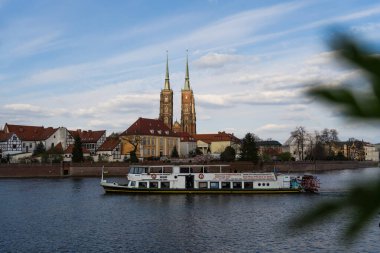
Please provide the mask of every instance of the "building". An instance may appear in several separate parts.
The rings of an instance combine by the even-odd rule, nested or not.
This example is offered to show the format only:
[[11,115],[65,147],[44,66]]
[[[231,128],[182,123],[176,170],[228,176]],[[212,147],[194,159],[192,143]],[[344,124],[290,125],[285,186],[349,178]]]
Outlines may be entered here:
[[305,134],[306,135],[302,138],[298,138],[295,136],[290,136],[287,141],[283,144],[282,149],[283,152],[289,152],[294,160],[299,161],[305,160],[307,158],[311,156],[313,148],[315,144],[315,140],[309,135]]
[[204,154],[210,153],[213,154],[220,154],[224,151],[226,147],[230,146],[234,148],[236,152],[236,154],[240,154],[240,150],[241,140],[232,134],[224,132],[219,132],[215,134],[197,134],[192,136],[197,140],[197,146],[201,151]]
[[189,134],[185,132],[180,132],[175,134],[180,138],[180,144],[179,153],[184,157],[188,157],[193,154],[195,154],[195,151],[197,147],[197,142],[194,137]]
[[95,156],[97,161],[101,160],[102,161],[108,161],[112,162],[115,161],[123,161],[124,159],[124,155],[122,155],[121,148],[122,147],[121,140],[117,137],[108,137],[106,140],[98,149]]
[[105,142],[106,138],[106,130],[97,130],[99,131],[87,130],[89,131],[79,129],[77,130],[69,130],[70,135],[68,137],[68,141],[67,141],[69,145],[74,144],[75,140],[75,138],[79,136],[81,140],[82,144],[82,147],[87,148],[85,149],[89,150],[91,155],[94,156],[99,147]]
[[[43,144],[46,150],[51,149],[60,144],[64,150],[68,145],[67,140],[68,132],[66,128],[64,127],[53,128],[51,127],[46,128],[42,126],[34,126],[18,125],[14,125],[6,123],[4,127],[4,133],[9,134],[13,134],[13,142],[17,142],[12,144],[12,148],[16,143],[16,146],[21,144],[21,150],[18,146],[18,153],[30,153],[32,154],[38,144],[41,143]],[[14,138],[17,136],[18,141]]]
[[191,135],[196,134],[196,121],[195,104],[193,91],[190,86],[189,72],[188,63],[188,58],[187,56],[186,63],[186,71],[185,82],[184,87],[181,92],[181,126],[182,132],[185,132],[191,134]]
[[173,126],[173,92],[170,86],[169,74],[168,59],[167,55],[166,68],[166,73],[165,80],[164,89],[161,90],[160,97],[160,108],[159,119],[164,122],[167,127],[175,132],[185,132],[191,134],[196,134],[196,122],[195,101],[193,91],[190,86],[189,70],[188,61],[188,55],[186,61],[186,70],[184,87],[181,91],[181,123],[176,121]]
[[0,159],[3,158],[7,157],[8,155],[12,155],[20,153],[22,153],[22,143],[21,141],[15,133],[7,133],[4,131],[0,131]]
[[169,157],[175,145],[178,151],[179,155],[181,155],[180,150],[177,148],[180,147],[180,138],[162,121],[158,119],[149,119],[141,117],[131,125],[128,129],[123,132],[120,136],[122,143],[122,155],[128,156],[136,147],[136,154],[138,158],[155,158],[164,156]]
[[266,155],[273,159],[277,159],[275,158],[280,155],[283,151],[282,150],[282,145],[280,142],[273,140],[269,140],[265,141],[259,141],[256,143],[258,151],[258,154],[262,157]]
[[167,54],[166,69],[166,75],[165,80],[164,89],[161,90],[160,97],[160,110],[159,119],[164,122],[169,129],[172,129],[173,125],[173,92],[171,88],[170,87],[169,72],[168,61],[168,56]]
[[[64,156],[63,159],[64,162],[71,162],[72,160],[72,156],[74,145],[72,144],[70,144],[63,153]],[[84,160],[89,159],[89,158],[91,155],[89,150],[82,146],[82,151]]]
[[375,145],[368,143],[367,142],[364,146],[365,160],[370,161],[379,161],[379,152],[376,148]]

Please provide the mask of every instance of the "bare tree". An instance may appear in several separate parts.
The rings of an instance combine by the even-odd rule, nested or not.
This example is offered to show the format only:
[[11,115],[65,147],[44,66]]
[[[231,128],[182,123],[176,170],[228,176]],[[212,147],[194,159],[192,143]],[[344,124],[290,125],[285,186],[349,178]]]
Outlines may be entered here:
[[138,162],[137,155],[136,155],[138,147],[141,142],[141,136],[135,135],[131,135],[133,136],[122,136],[121,139],[126,141],[132,145],[133,146],[133,150],[129,152],[131,161],[134,162]]
[[306,135],[306,130],[304,126],[300,126],[296,127],[295,131],[291,132],[291,135],[296,139],[297,147],[298,158],[301,160],[304,160],[305,141]]

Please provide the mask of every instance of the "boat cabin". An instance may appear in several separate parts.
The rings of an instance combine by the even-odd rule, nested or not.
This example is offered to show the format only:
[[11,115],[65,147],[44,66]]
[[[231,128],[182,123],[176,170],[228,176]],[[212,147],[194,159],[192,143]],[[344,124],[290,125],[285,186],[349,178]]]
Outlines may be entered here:
[[259,190],[278,189],[289,189],[294,187],[298,187],[289,175],[284,175],[273,173],[249,173],[223,172],[228,170],[228,165],[180,165],[178,166],[134,166],[129,169],[128,180],[128,187],[140,189],[185,189],[183,190],[195,189],[203,190],[210,189],[231,189],[242,190],[247,189],[251,190],[255,189]]

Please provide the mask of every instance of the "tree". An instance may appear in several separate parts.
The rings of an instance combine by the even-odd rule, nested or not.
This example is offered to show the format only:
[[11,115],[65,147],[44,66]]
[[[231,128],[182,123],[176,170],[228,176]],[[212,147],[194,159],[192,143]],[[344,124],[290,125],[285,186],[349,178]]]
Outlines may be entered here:
[[39,142],[36,146],[36,147],[33,152],[33,156],[35,156],[45,153],[46,151],[45,147],[42,142]]
[[83,162],[84,160],[82,146],[81,138],[78,136],[77,135],[74,139],[74,145],[72,153],[72,161],[75,162]]
[[301,126],[297,126],[299,127],[296,127],[295,131],[291,132],[291,135],[295,138],[297,146],[298,159],[300,160],[304,160],[305,141],[306,139],[306,131],[305,127]]
[[251,161],[255,163],[259,162],[258,161],[258,153],[255,139],[254,134],[250,133],[247,133],[243,139],[242,142],[241,149],[240,160],[245,161]]
[[171,153],[171,157],[176,158],[180,157],[179,156],[177,149],[177,148],[178,147],[174,146]]
[[279,159],[282,161],[289,161],[293,158],[292,157],[290,152],[284,152],[280,154],[279,155]]
[[141,141],[141,137],[136,135],[132,135],[134,136],[122,136],[121,138],[129,143],[133,146],[133,150],[129,152],[130,156],[130,160],[132,163],[136,163],[138,162],[137,151],[139,145]]
[[236,152],[234,148],[230,146],[227,146],[223,152],[222,152],[220,157],[222,161],[230,162],[235,160]]
[[[347,89],[342,85],[335,88],[319,86],[308,91],[308,95],[321,99],[330,104],[339,106],[347,116],[365,120],[380,120],[380,60],[378,56],[359,45],[359,43],[344,35],[338,35],[332,42],[333,49],[337,51],[339,57],[359,68],[368,80],[371,85],[371,91],[362,91]],[[369,181],[362,185],[351,188],[345,197],[338,200],[328,201],[321,204],[307,212],[295,221],[296,227],[304,227],[318,222],[343,210],[350,210],[352,213],[350,223],[344,233],[344,238],[348,241],[355,237],[372,218],[377,215],[380,208],[380,180]]]

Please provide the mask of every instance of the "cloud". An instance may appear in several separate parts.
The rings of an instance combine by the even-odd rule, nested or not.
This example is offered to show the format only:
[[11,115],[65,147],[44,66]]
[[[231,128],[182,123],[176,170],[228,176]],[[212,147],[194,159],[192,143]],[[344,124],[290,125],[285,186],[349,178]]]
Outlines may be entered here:
[[0,115],[0,117],[4,118],[8,120],[12,120],[14,118],[28,118],[32,117],[45,118],[49,118],[53,116],[54,116],[54,110],[52,110],[44,109],[39,106],[34,105],[30,104],[24,104],[19,103],[15,104],[5,104],[2,111]]
[[279,124],[271,123],[262,126],[256,129],[257,132],[282,132],[292,127],[289,125]]
[[7,104],[3,106],[5,107],[4,108],[8,110],[19,111],[37,112],[40,112],[41,110],[41,108],[40,107],[29,104]]
[[208,53],[193,62],[194,66],[201,69],[210,68],[218,68],[222,67],[226,64],[231,64],[239,62],[241,62],[245,57],[240,55],[226,54],[212,53]]

